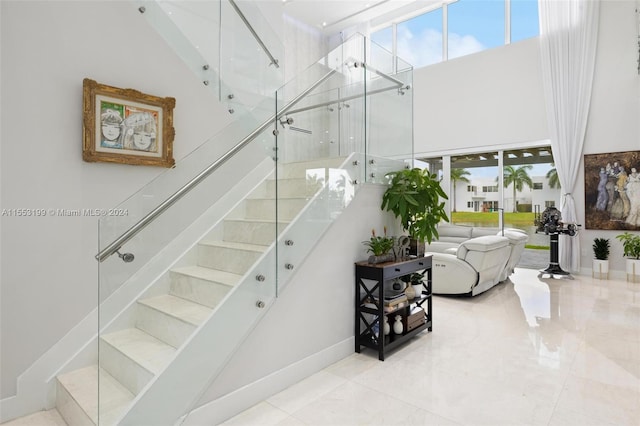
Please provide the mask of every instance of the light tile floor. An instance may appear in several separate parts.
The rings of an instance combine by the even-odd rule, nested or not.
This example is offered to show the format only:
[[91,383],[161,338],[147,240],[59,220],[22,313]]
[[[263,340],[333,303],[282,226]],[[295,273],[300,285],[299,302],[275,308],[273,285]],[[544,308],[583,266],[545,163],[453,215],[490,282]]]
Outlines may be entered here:
[[434,324],[432,333],[423,332],[380,362],[373,351],[366,349],[360,354],[354,354],[232,418],[224,425],[581,425],[640,425],[640,284],[578,276],[572,280],[540,278],[536,269],[517,269],[511,279],[474,298],[434,297]]

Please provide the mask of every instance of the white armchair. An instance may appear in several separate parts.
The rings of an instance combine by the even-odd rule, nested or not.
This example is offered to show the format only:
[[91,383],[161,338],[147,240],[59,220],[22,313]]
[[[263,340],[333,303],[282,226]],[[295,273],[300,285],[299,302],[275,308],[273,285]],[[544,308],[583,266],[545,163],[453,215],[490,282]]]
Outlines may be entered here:
[[474,238],[461,242],[457,248],[450,248],[444,253],[433,252],[432,267],[432,288],[434,294],[477,295],[489,289],[503,280],[512,249],[506,236],[497,236],[493,235]]

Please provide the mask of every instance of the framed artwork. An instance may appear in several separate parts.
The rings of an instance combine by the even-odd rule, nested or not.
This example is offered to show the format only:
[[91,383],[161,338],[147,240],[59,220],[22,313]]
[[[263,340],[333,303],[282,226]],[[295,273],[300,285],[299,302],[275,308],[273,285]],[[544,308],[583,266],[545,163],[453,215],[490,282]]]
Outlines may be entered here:
[[621,152],[584,155],[585,187],[585,229],[611,230],[640,230],[640,151]]
[[142,93],[133,89],[122,89],[98,83],[90,79],[83,80],[83,160],[90,162],[109,162],[125,164],[171,167],[175,164],[173,157],[173,142],[175,132],[173,126],[173,110],[175,106],[175,99],[171,97],[163,98]]

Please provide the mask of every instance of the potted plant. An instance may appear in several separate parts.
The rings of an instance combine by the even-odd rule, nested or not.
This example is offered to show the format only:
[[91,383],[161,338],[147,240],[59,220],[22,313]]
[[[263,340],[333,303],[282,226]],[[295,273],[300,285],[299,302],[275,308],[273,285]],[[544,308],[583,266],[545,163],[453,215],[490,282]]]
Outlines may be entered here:
[[627,232],[624,233],[615,237],[623,243],[623,256],[626,257],[626,267],[627,281],[630,275],[635,283],[635,276],[640,273],[640,235]]
[[383,196],[381,209],[391,211],[401,222],[403,228],[415,242],[412,242],[411,254],[420,256],[424,254],[424,241],[431,243],[432,239],[438,238],[437,226],[440,221],[449,221],[445,211],[445,203],[440,199],[448,199],[439,182],[436,175],[425,169],[413,168],[389,173],[385,176],[390,177],[390,184]]
[[592,274],[593,278],[597,272],[598,274],[598,278],[602,278],[603,274],[608,278],[609,266],[608,258],[610,253],[610,243],[609,239],[601,238],[595,238],[592,246],[594,254]]
[[394,246],[394,237],[387,237],[387,228],[384,226],[384,236],[378,236],[376,234],[375,229],[372,229],[372,235],[368,241],[362,241],[363,244],[368,247],[367,251],[373,254],[369,257],[368,262],[372,264],[385,262],[394,260],[394,255],[389,253]]

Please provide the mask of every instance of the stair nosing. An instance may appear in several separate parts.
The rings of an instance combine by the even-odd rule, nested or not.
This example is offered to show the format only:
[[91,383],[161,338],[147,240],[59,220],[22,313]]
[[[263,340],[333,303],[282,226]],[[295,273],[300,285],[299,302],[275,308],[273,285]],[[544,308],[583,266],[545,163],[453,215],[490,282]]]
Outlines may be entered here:
[[[197,265],[189,265],[170,269],[170,273],[171,272],[179,274],[193,278],[206,281],[217,284],[223,285],[232,288],[236,286],[240,281],[244,275],[237,274],[230,272],[215,269]],[[200,269],[205,270],[214,271],[230,276],[236,280],[232,285],[226,282],[216,281],[196,275],[185,270],[187,269]]]

